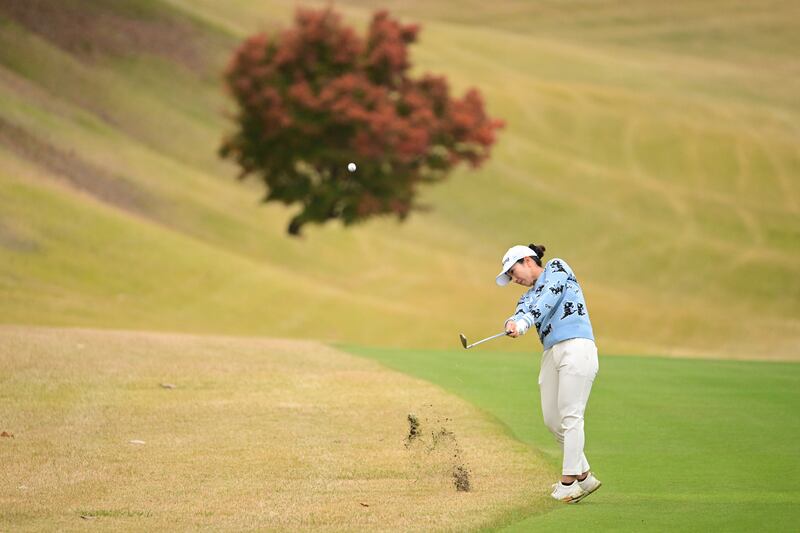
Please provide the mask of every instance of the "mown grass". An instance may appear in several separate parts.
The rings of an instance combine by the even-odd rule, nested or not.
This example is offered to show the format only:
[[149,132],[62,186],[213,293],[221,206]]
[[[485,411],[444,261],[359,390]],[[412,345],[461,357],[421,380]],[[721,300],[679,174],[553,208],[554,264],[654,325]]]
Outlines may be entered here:
[[[794,531],[800,515],[800,467],[796,443],[800,437],[800,370],[799,364],[678,359],[601,355],[600,368],[586,412],[586,455],[604,487],[579,505],[558,507],[551,512],[522,520],[508,528],[514,531],[559,531],[573,527],[604,531],[707,531],[711,529],[730,531]],[[347,350],[444,387],[496,417],[520,440],[547,453],[555,482],[560,468],[560,449],[542,423],[537,384],[538,355],[503,352],[504,345],[469,350],[408,350],[347,346]]]
[[[416,70],[447,74],[456,93],[474,84],[485,94],[489,112],[508,121],[491,161],[478,172],[457,171],[447,183],[420,192],[433,211],[417,214],[402,226],[383,219],[354,229],[310,228],[304,240],[287,239],[283,230],[291,210],[257,204],[264,192],[257,182],[235,182],[236,169],[215,156],[230,110],[219,75],[235,44],[251,32],[288,25],[294,6],[281,1],[94,0],[83,16],[120,16],[135,25],[188,32],[186,43],[202,62],[136,48],[110,52],[87,31],[79,35],[89,55],[59,45],[56,18],[45,35],[0,14],[0,322],[314,338],[360,345],[447,347],[458,333],[498,329],[516,299],[515,290],[499,290],[491,283],[501,254],[511,243],[539,241],[574,266],[587,294],[599,344],[605,352],[703,354],[720,358],[800,358],[800,203],[798,7],[783,1],[756,4],[739,0],[657,3],[474,1],[455,9],[445,1],[386,2],[409,20],[423,23],[421,42],[412,49]],[[262,387],[277,376],[255,373],[262,341],[236,341],[242,358],[218,359],[233,340],[163,344],[148,335],[145,352],[114,334],[67,346],[74,334],[25,331],[4,344],[0,418],[17,437],[0,441],[2,521],[24,529],[71,528],[89,519],[122,529],[185,527],[254,528],[262,526],[355,528],[386,524],[392,499],[353,510],[334,496],[359,498],[389,491],[386,479],[441,473],[431,461],[409,473],[406,462],[363,466],[363,452],[377,443],[354,440],[357,456],[330,445],[334,428],[300,416],[304,428],[323,429],[301,453],[264,465],[263,444],[294,437]],[[583,527],[604,530],[791,530],[798,517],[798,365],[604,356],[590,407],[588,454],[606,487],[585,503],[529,518],[528,514],[549,508],[544,480],[526,503],[515,503],[507,481],[538,464],[529,449],[512,447],[513,462],[498,454],[498,473],[481,480],[498,498],[493,506],[459,516],[440,478],[407,500],[425,506],[433,493],[448,496],[418,515],[435,521],[401,523],[400,528],[516,523],[519,530]],[[441,385],[491,414],[526,445],[543,449],[550,463],[538,473],[557,476],[558,452],[539,419],[535,358],[518,352],[366,349],[352,350]],[[376,395],[392,391],[387,409],[405,408],[393,385],[374,392],[358,380],[330,384],[374,409]],[[349,21],[363,27],[373,5],[355,0],[341,3]],[[189,386],[166,392],[154,383],[190,368]],[[264,505],[264,478],[283,480],[288,489]],[[362,438],[361,415],[340,421]],[[131,433],[150,435],[144,448],[130,448]],[[293,413],[307,406],[300,394],[282,408]],[[279,470],[287,464],[311,475],[285,478]],[[236,433],[243,426],[256,427],[265,412],[272,417],[259,431]],[[477,444],[471,451],[487,460],[495,448]],[[518,342],[503,347],[528,352],[529,344]],[[91,170],[75,184],[74,169]],[[298,382],[314,371],[303,365]]]
[[[12,435],[0,437],[0,529],[12,531],[59,531],[95,527],[105,530],[379,530],[383,531],[462,530],[506,522],[508,513],[520,515],[549,509],[551,505],[542,495],[548,475],[545,459],[509,436],[504,429],[472,406],[434,386],[314,342],[89,330],[0,327],[0,431]],[[408,413],[415,413],[421,422],[419,438],[409,443]],[[457,468],[468,472],[469,492],[457,492],[454,477]]]
[[[9,246],[0,246],[3,287],[0,322],[146,327],[245,334],[305,336],[312,324],[319,339],[378,345],[445,347],[459,327],[481,332],[501,323],[515,297],[491,284],[500,255],[510,243],[540,241],[573,265],[586,289],[601,344],[616,352],[705,354],[723,357],[797,358],[800,353],[800,320],[795,303],[800,297],[800,192],[792,177],[799,172],[796,60],[780,51],[790,49],[797,33],[777,30],[795,24],[794,7],[778,3],[769,10],[750,9],[742,1],[647,5],[625,15],[626,8],[590,2],[530,5],[508,0],[458,14],[445,2],[392,4],[406,17],[424,23],[420,43],[412,49],[416,68],[447,74],[456,93],[478,84],[492,113],[508,121],[491,161],[478,172],[458,171],[447,183],[420,192],[433,211],[416,215],[404,226],[383,219],[349,231],[337,226],[310,228],[304,240],[286,239],[285,226],[292,209],[259,206],[263,191],[257,182],[236,183],[236,168],[217,159],[216,150],[229,125],[223,114],[231,109],[218,76],[237,41],[252,32],[287,25],[294,7],[282,2],[239,1],[235,4],[173,0],[142,3],[96,1],[86,16],[110,13],[151,30],[173,24],[189,36],[205,68],[198,72],[172,56],[130,48],[125,54],[95,48],[91,57],[80,56],[8,18],[0,21],[0,119],[42,143],[116,176],[155,201],[134,214],[113,203],[114,216],[64,182],[64,178],[10,141],[0,151],[0,223]],[[119,289],[106,282],[87,288],[99,268],[118,260],[101,225],[112,215],[132,252],[113,276],[141,296],[114,307]],[[76,247],[70,269],[47,249],[60,247],[56,234]],[[712,14],[716,30],[741,31],[742,40],[716,39],[700,22]],[[370,13],[357,2],[345,2],[347,20],[362,26]],[[161,287],[189,285],[196,293],[187,299]],[[34,233],[38,245],[21,251],[12,243]],[[148,281],[141,276],[157,262],[170,266]],[[37,189],[52,200],[36,204],[28,190]],[[44,211],[59,203],[59,217]],[[670,32],[687,34],[685,39],[669,39]],[[60,226],[66,218],[86,222]],[[716,48],[697,47],[714,40]],[[767,36],[756,28],[776,29]]]

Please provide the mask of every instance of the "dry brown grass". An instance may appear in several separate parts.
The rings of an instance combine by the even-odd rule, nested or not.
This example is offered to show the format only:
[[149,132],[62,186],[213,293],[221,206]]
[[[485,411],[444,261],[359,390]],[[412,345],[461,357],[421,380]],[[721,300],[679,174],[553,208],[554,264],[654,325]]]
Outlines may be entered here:
[[[313,342],[65,329],[0,327],[0,429],[15,434],[0,440],[0,524],[15,530],[81,529],[90,521],[105,529],[178,529],[461,530],[503,521],[513,509],[535,512],[550,506],[545,497],[550,470],[541,459],[468,404],[431,385]],[[413,412],[421,423],[418,437],[409,441],[408,414]],[[456,491],[454,472],[463,477],[465,470],[469,476],[470,492]]]

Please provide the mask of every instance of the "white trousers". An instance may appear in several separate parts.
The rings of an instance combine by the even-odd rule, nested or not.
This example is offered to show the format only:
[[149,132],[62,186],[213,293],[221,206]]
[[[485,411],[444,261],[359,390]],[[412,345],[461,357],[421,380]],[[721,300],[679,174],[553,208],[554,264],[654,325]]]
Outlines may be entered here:
[[583,338],[574,338],[557,343],[543,353],[538,383],[540,388],[542,412],[545,424],[562,446],[563,454],[562,475],[577,475],[590,470],[589,464],[584,453],[584,413],[594,380],[599,370],[599,365],[596,345],[592,340]]

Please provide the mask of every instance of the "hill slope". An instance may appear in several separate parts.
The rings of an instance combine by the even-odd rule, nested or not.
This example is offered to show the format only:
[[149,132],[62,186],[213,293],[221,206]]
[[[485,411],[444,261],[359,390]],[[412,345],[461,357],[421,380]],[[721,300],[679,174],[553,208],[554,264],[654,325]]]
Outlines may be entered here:
[[[490,163],[478,172],[459,171],[445,184],[423,192],[433,212],[415,215],[404,225],[377,220],[349,232],[335,226],[311,229],[303,240],[288,239],[283,232],[290,210],[257,204],[263,192],[257,182],[236,183],[235,169],[216,158],[216,148],[230,125],[223,116],[229,106],[218,76],[237,41],[254,31],[286,25],[294,8],[282,2],[240,1],[235,9],[209,0],[56,2],[41,0],[24,3],[0,1],[0,318],[8,323],[98,326],[305,337],[378,345],[451,346],[459,330],[476,336],[499,329],[516,300],[517,289],[499,290],[492,282],[502,252],[512,243],[544,242],[550,255],[567,259],[584,284],[601,351],[701,354],[743,357],[800,358],[800,185],[800,154],[798,61],[793,54],[797,8],[786,3],[764,12],[738,2],[676,3],[635,13],[622,25],[619,12],[600,3],[546,4],[539,12],[513,0],[492,3],[492,9],[454,15],[445,2],[396,4],[403,14],[423,23],[422,42],[413,49],[417,68],[447,74],[457,92],[477,84],[487,97],[489,110],[509,122]],[[344,6],[349,20],[363,25],[369,13],[355,1]],[[508,346],[531,349],[531,339]]]

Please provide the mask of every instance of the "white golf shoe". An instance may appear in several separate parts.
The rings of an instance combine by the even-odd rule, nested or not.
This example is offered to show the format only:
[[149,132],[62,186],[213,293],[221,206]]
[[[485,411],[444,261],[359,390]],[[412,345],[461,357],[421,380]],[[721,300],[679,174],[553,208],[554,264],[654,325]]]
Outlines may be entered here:
[[587,476],[583,481],[578,481],[578,483],[581,487],[585,493],[576,501],[579,501],[595,491],[602,485],[602,482],[598,479],[590,472]]
[[566,486],[559,482],[552,485],[554,486],[551,495],[554,499],[567,503],[574,503],[580,500],[587,494],[578,481],[574,481],[571,485]]

